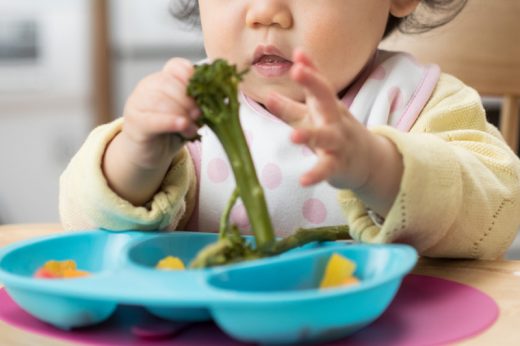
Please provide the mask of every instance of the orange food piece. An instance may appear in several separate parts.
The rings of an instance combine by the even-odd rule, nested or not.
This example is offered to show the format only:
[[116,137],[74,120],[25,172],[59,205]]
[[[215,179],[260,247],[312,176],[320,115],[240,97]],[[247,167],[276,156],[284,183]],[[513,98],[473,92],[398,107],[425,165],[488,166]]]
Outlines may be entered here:
[[351,276],[344,279],[341,285],[344,286],[359,284],[360,281],[355,276]]
[[90,273],[82,270],[78,270],[75,261],[71,260],[67,260],[61,261],[49,260],[40,268],[35,272],[34,277],[39,278],[49,279],[70,278],[75,278],[84,277],[90,275]]
[[68,269],[63,271],[63,278],[75,278],[84,277],[90,275],[90,273],[86,271],[74,269]]
[[34,277],[37,278],[49,279],[58,278],[55,274],[44,268],[40,268],[35,272]]

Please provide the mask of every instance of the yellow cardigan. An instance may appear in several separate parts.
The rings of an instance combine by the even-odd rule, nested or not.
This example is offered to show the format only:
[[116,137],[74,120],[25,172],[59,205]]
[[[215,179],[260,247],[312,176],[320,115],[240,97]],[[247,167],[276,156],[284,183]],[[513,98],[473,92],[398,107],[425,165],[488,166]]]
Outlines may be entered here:
[[[404,159],[404,173],[399,193],[388,215],[381,225],[376,224],[361,201],[352,191],[338,190],[338,200],[343,208],[354,239],[372,243],[399,242],[412,244],[422,255],[436,257],[493,258],[501,256],[513,241],[520,223],[520,161],[503,140],[496,128],[487,122],[479,95],[454,77],[442,74],[433,94],[410,132],[404,133],[384,125],[371,130],[376,133],[385,136],[394,142]],[[187,150],[183,150],[175,159],[159,191],[146,207],[136,207],[118,196],[109,188],[101,169],[101,162],[107,145],[121,129],[123,119],[118,119],[92,131],[84,144],[69,164],[60,179],[60,213],[63,225],[67,229],[73,230],[99,227],[114,230],[138,229],[143,230],[163,229],[168,230],[181,229],[191,214],[196,198],[196,177],[192,161]]]

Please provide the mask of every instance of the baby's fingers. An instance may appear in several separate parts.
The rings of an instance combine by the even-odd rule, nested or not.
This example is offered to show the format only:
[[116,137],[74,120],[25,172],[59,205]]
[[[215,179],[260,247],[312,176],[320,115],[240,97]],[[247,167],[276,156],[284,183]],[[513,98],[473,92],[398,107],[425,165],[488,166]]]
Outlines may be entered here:
[[148,116],[149,128],[156,133],[163,133],[167,132],[174,133],[180,133],[186,137],[191,137],[195,135],[198,131],[198,127],[191,121],[184,117],[179,116],[175,117],[169,114],[164,114],[161,113],[157,114],[151,114]]
[[327,131],[322,129],[312,128],[300,128],[293,131],[291,135],[291,139],[294,143],[307,145],[317,153],[318,161],[313,168],[302,176],[299,183],[303,186],[309,186],[328,179],[333,174],[337,160],[335,154],[337,151],[338,143],[342,142],[337,138],[338,133],[334,131]]
[[338,132],[334,131],[328,131],[321,128],[300,128],[294,130],[291,134],[291,139],[293,143],[298,144],[302,144],[306,145],[315,150],[320,149],[331,152],[333,151],[335,152],[338,148],[338,143],[345,143],[338,136]]
[[163,71],[177,79],[184,84],[188,84],[189,80],[194,72],[194,68],[190,61],[186,59],[180,58],[173,58],[167,62],[163,68]]
[[307,112],[307,109],[305,105],[299,102],[293,100],[287,97],[277,93],[272,93],[268,98],[266,102],[266,106],[270,112],[284,121],[289,125],[294,126],[304,118]]
[[141,113],[137,116],[132,116],[132,114],[128,114],[125,121],[125,126],[126,130],[131,132],[133,138],[139,141],[145,141],[158,135],[169,133],[178,133],[185,137],[192,137],[196,135],[198,128],[191,120],[184,116],[177,116],[167,113],[148,111],[150,112]]
[[329,122],[337,120],[338,109],[337,106],[337,97],[333,89],[323,75],[320,74],[314,66],[312,66],[308,58],[300,52],[296,52],[295,55],[295,64],[292,69],[291,74],[293,79],[301,85],[305,89],[307,96],[307,104],[312,107],[311,112],[319,114],[322,119],[326,122]]
[[327,180],[334,170],[336,160],[331,156],[324,153],[322,155],[318,155],[318,161],[312,169],[304,174],[300,179],[300,184],[305,187],[306,186],[310,186],[321,182]]

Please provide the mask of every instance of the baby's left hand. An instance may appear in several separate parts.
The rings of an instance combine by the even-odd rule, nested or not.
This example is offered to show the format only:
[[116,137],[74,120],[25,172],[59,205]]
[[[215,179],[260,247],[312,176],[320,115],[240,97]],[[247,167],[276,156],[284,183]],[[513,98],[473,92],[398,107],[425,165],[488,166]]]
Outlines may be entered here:
[[270,95],[266,105],[272,113],[278,116],[294,128],[291,139],[294,143],[307,145],[317,154],[318,160],[315,166],[301,177],[300,182],[303,186],[309,186],[325,180],[337,188],[359,189],[368,183],[371,170],[378,166],[374,161],[377,139],[364,125],[357,121],[342,102],[338,98],[334,89],[306,55],[300,51],[296,51],[293,58],[294,64],[291,71],[291,77],[305,89],[305,102],[299,102],[278,94]]

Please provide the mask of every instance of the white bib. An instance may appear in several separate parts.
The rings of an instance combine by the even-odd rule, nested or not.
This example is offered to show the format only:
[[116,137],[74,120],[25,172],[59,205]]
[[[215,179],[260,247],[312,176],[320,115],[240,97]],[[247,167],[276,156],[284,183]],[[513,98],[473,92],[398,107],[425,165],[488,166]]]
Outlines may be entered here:
[[403,131],[409,131],[429,99],[438,81],[441,72],[437,65],[422,65],[416,61],[414,57],[409,54],[384,51],[378,51],[373,63],[349,89],[343,100],[356,119],[370,128],[379,125],[388,125]]
[[[299,183],[299,178],[314,165],[317,159],[313,152],[304,146],[293,144],[289,138],[292,128],[254,102],[241,94],[240,120],[253,158],[259,180],[263,187],[268,207],[277,236],[287,236],[300,227],[313,227],[346,224],[346,219],[336,200],[337,190],[325,182],[304,189]],[[409,55],[381,52],[377,57],[374,66],[347,93],[344,100],[355,117],[361,122],[368,126],[387,124],[407,131],[412,125],[432,92],[439,75],[437,67],[422,67],[412,60]],[[198,227],[202,231],[218,231],[220,217],[236,184],[231,168],[220,142],[207,126],[199,130],[202,137],[201,154]],[[238,200],[231,213],[231,222],[236,224],[242,231],[251,231],[246,212],[241,200]],[[428,78],[435,82],[428,84],[429,91],[423,90]]]

